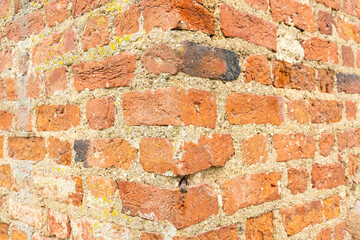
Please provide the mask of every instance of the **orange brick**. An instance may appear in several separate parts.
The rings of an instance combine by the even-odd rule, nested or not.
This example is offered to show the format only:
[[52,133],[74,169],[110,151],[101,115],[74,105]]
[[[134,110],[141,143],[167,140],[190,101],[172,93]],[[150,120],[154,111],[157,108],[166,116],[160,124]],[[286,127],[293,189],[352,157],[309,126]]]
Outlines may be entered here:
[[359,163],[358,155],[354,154],[349,154],[348,157],[348,167],[349,175],[352,176],[356,175],[358,168],[358,161]]
[[245,71],[245,83],[253,81],[258,82],[262,84],[268,85],[272,83],[271,82],[270,76],[271,77],[270,65],[266,56],[264,55],[253,55],[247,58],[246,57],[245,66],[246,70]]
[[9,130],[12,124],[12,119],[13,117],[11,113],[7,111],[0,111],[0,130]]
[[345,169],[343,165],[339,164],[327,164],[323,165],[313,165],[312,171],[311,173],[313,186],[317,188],[318,190],[325,189],[330,189],[344,184],[345,180]]
[[322,230],[318,235],[316,239],[317,240],[332,240],[331,229],[332,228],[329,228]]
[[0,72],[11,67],[13,63],[13,49],[11,48],[8,49],[0,51],[0,59],[2,59],[2,61],[0,63]]
[[7,100],[14,101],[18,100],[18,83],[17,79],[10,78],[6,78],[5,80],[6,92]]
[[56,25],[62,22],[68,18],[68,11],[67,7],[69,3],[69,0],[52,0],[54,1],[47,2],[45,5],[45,14],[48,26],[51,27]]
[[316,60],[324,62],[328,62],[337,64],[339,62],[338,55],[337,51],[338,49],[336,44],[328,40],[321,39],[317,37],[312,37],[304,42],[302,45],[304,49],[305,57],[305,59]]
[[45,141],[43,138],[31,137],[27,138],[17,137],[9,137],[8,142],[8,151],[9,157],[15,159],[20,160],[24,160],[39,161],[43,160],[45,156],[47,151],[46,150]]
[[4,153],[3,151],[4,145],[3,147],[4,141],[4,136],[0,136],[0,159],[4,157]]
[[356,4],[355,0],[343,0],[343,4],[342,8],[344,12],[353,16],[355,16],[355,2]]
[[61,141],[60,139],[52,137],[48,141],[48,145],[49,157],[53,160],[58,164],[65,165],[70,165],[71,163],[71,146],[69,141],[65,140],[66,141]]
[[342,46],[342,52],[343,66],[352,67],[354,67],[354,54],[351,48],[347,46]]
[[121,37],[125,35],[137,33],[139,30],[139,19],[141,15],[141,4],[143,3],[137,3],[139,4],[135,4],[131,5],[124,11],[115,16],[114,27],[115,25],[115,34],[117,37]]
[[11,168],[9,164],[5,164],[7,165],[0,165],[0,187],[2,187],[10,189],[12,185],[12,177]]
[[257,134],[258,135],[254,135],[247,139],[242,141],[241,144],[241,150],[243,162],[248,165],[251,165],[257,163],[262,163],[267,161],[268,154],[270,149],[269,146],[269,142],[266,136],[265,135]]
[[258,240],[263,239],[270,240],[274,239],[273,234],[274,231],[273,218],[274,217],[272,212],[265,214],[255,218],[251,218],[247,219],[246,224],[246,239],[249,240]]
[[345,223],[343,222],[335,226],[334,231],[334,240],[342,240],[346,239],[344,237],[346,232],[345,229]]
[[294,101],[289,101],[287,105],[288,109],[288,116],[291,121],[295,121],[301,124],[305,124],[309,123],[310,114],[309,111],[309,107],[308,103],[304,100],[292,100]]
[[45,105],[36,107],[36,114],[37,120],[36,118],[37,127],[38,131],[58,131],[67,130],[78,125],[80,121],[80,110],[79,106],[72,104],[67,104],[65,105]]
[[87,51],[92,48],[97,47],[98,47],[109,44],[109,41],[110,35],[108,31],[108,17],[105,15],[100,15],[90,19],[85,28],[82,38],[82,46],[84,51]]
[[141,240],[164,240],[164,238],[161,234],[144,232],[141,235]]
[[62,239],[66,239],[70,237],[71,231],[70,224],[70,220],[68,216],[67,215],[56,212],[49,210],[48,215],[48,216],[49,236],[55,236]]
[[90,176],[86,181],[86,190],[90,192],[88,193],[95,198],[99,198],[107,201],[112,200],[116,190],[117,190],[117,187],[115,183],[112,179],[102,177],[94,176]]
[[308,174],[306,168],[292,168],[288,169],[288,187],[290,190],[292,194],[304,193],[305,192],[307,188]]
[[320,154],[325,157],[329,155],[331,151],[334,144],[335,140],[334,134],[322,134],[319,140],[319,144]]
[[310,99],[309,101],[310,117],[311,123],[328,123],[339,122],[342,118],[342,112],[343,106],[342,102],[330,100],[326,100]]
[[27,234],[20,230],[16,228],[12,227],[10,231],[10,236],[11,236],[13,240],[27,240]]
[[65,67],[60,67],[50,72],[46,72],[45,75],[45,85],[46,93],[48,97],[52,95],[58,91],[63,91],[67,89],[66,69]]
[[327,220],[334,219],[340,216],[340,203],[338,195],[333,195],[332,197],[328,198],[323,201],[324,211],[324,215]]
[[224,226],[226,227],[222,227],[216,230],[211,231],[196,235],[196,236],[176,237],[173,238],[173,240],[195,240],[206,239],[219,240],[223,239],[230,240],[238,240],[240,239],[237,234],[236,227],[234,226]]
[[91,10],[95,9],[99,7],[105,3],[109,1],[110,0],[102,0],[90,1],[90,2],[87,0],[78,0],[73,4],[72,9],[72,13],[75,18]]
[[357,103],[354,101],[350,101],[346,100],[345,103],[346,112],[346,116],[347,120],[351,121],[352,120],[356,120],[357,107]]
[[91,129],[96,129],[96,130],[109,128],[113,126],[115,121],[115,110],[114,101],[112,97],[106,97],[104,98],[92,99],[88,101],[86,108],[86,115],[89,125]]
[[268,5],[269,5],[267,0],[245,0],[245,2],[247,2],[251,7],[266,11],[268,9]]
[[10,238],[8,234],[8,233],[10,226],[9,224],[4,223],[0,223],[0,239],[7,240],[11,239]]
[[340,8],[340,0],[315,0],[318,2],[323,4],[336,10],[339,10]]
[[334,76],[334,72],[330,70],[324,69],[319,69],[318,72],[318,89],[320,92],[327,93],[332,93],[335,79]]

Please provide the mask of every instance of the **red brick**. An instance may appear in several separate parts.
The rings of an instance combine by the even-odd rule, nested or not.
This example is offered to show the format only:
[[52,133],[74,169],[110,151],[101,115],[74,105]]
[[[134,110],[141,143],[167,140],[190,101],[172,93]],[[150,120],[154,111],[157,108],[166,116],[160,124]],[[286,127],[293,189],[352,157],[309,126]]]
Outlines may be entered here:
[[72,104],[67,104],[65,105],[45,105],[36,107],[36,113],[37,119],[36,117],[37,129],[39,131],[58,131],[67,130],[78,125],[80,121],[80,110],[79,106]]
[[208,218],[212,215],[218,215],[218,199],[216,194],[214,194],[213,190],[210,186],[205,184],[189,187],[185,195],[178,190],[163,189],[154,186],[131,182],[124,182],[122,181],[117,184],[119,184],[120,196],[122,203],[122,212],[134,216],[140,216],[143,218],[150,220],[157,221],[161,220],[168,221],[178,229],[182,229],[200,222]]
[[340,203],[338,195],[333,195],[333,196],[328,198],[323,201],[324,211],[324,215],[326,219],[327,220],[334,219],[340,216]]
[[10,48],[5,50],[0,51],[0,59],[2,59],[2,61],[0,63],[0,72],[4,71],[4,70],[9,68],[12,67],[13,61],[13,50]]
[[351,48],[347,46],[342,46],[342,52],[343,66],[352,67],[354,67],[354,54]]
[[5,81],[6,90],[7,100],[14,101],[18,100],[18,83],[17,79],[11,78],[6,78]]
[[115,36],[121,37],[125,35],[137,33],[139,30],[139,19],[141,15],[141,9],[142,11],[141,4],[143,3],[137,3],[139,4],[134,4],[129,6],[129,8],[115,16],[114,27],[115,25]]
[[76,91],[81,91],[86,89],[93,90],[97,88],[111,88],[115,87],[128,86],[130,85],[130,80],[136,75],[134,74],[136,67],[136,57],[134,54],[126,53],[121,53],[108,58],[102,61],[99,61],[80,63],[73,66],[73,69],[75,73],[74,83]]
[[274,79],[273,86],[279,88],[286,88],[311,91],[315,90],[315,70],[310,67],[298,64],[293,65],[284,61],[273,61],[273,71]]
[[71,146],[69,141],[65,140],[66,141],[61,141],[60,139],[52,137],[48,141],[48,145],[49,157],[58,164],[65,165],[70,165],[71,163]]
[[8,233],[10,226],[9,224],[4,223],[0,223],[0,239],[4,240],[8,240],[10,239]]
[[302,167],[303,168],[292,168],[288,169],[288,187],[292,194],[304,193],[305,192],[307,188],[308,174],[306,168]]
[[222,227],[216,230],[211,231],[196,235],[197,236],[190,236],[174,237],[173,240],[205,240],[209,239],[214,240],[220,240],[224,239],[229,240],[238,240],[240,239],[238,235],[237,234],[236,227],[234,226],[224,226],[226,227]]
[[226,104],[226,110],[227,118],[231,124],[269,124],[280,125],[283,121],[283,98],[278,96],[266,96],[254,95],[239,93],[229,93]]
[[13,219],[19,220],[27,224],[36,228],[37,229],[41,229],[44,225],[46,217],[44,213],[42,208],[36,207],[32,207],[23,203],[17,201],[12,198],[10,198],[8,203],[9,205],[9,217]]
[[291,121],[295,121],[301,124],[305,124],[309,123],[309,119],[310,115],[309,111],[309,107],[308,103],[304,100],[292,100],[294,101],[289,101],[287,105],[288,111],[288,116]]
[[244,164],[251,165],[257,163],[262,163],[267,161],[267,159],[269,152],[270,148],[269,147],[269,142],[266,136],[261,134],[256,134],[258,135],[254,135],[249,138],[245,140],[241,141],[241,149],[242,159],[244,163]]
[[45,23],[43,17],[42,11],[35,11],[24,16],[20,17],[17,18],[6,25],[6,35],[8,39],[12,40],[17,42],[23,39],[23,38],[38,34],[45,28]]
[[67,83],[66,72],[66,68],[64,67],[60,67],[50,72],[46,72],[44,75],[44,78],[46,93],[48,97],[52,95],[58,91],[63,91],[67,89]]
[[317,240],[332,240],[331,229],[332,228],[327,228],[323,230],[318,234],[318,235],[316,239]]
[[355,138],[355,134],[354,130],[348,130],[344,131],[338,132],[337,136],[338,146],[339,150],[341,151],[345,149],[351,148],[357,145],[357,139]]
[[67,19],[68,15],[68,9],[67,9],[69,2],[69,0],[54,0],[45,4],[45,14],[48,26],[51,27],[56,25],[62,22]]
[[284,22],[289,25],[293,23],[296,28],[310,32],[315,32],[315,17],[313,13],[312,9],[309,5],[305,4],[292,0],[270,0],[270,4],[272,17],[274,21],[279,21]]
[[31,113],[27,107],[20,107],[15,110],[14,119],[15,127],[17,130],[21,130],[28,131],[28,132],[32,131],[31,114]]
[[92,99],[88,101],[86,108],[86,115],[90,128],[99,130],[100,129],[104,129],[109,128],[113,126],[115,121],[115,110],[114,101],[112,97],[106,97],[104,98]]
[[331,153],[332,148],[334,145],[335,139],[334,134],[322,134],[320,137],[319,141],[319,145],[320,153],[321,155],[326,157],[327,156]]
[[329,100],[323,100],[311,99],[309,100],[310,112],[310,117],[311,123],[328,123],[339,122],[342,118],[342,113],[343,105],[341,102]]
[[62,33],[56,33],[48,37],[43,39],[39,44],[32,49],[32,59],[34,64],[37,65],[43,62],[50,61],[57,57],[69,52],[76,48],[78,35],[73,27],[70,27]]
[[10,129],[10,128],[12,124],[12,119],[13,117],[11,113],[6,111],[0,111],[0,130],[6,130]]
[[340,164],[328,164],[324,165],[314,165],[312,169],[311,176],[312,174],[312,182],[313,186],[317,188],[319,190],[324,189],[328,189],[336,187],[344,184],[345,180],[345,168]]
[[276,160],[281,162],[283,161],[287,161],[295,159],[305,159],[314,158],[315,153],[316,149],[316,143],[315,139],[311,136],[300,133],[295,133],[293,134],[275,134],[273,138],[273,144],[276,150],[277,156]]
[[358,168],[358,164],[359,160],[358,159],[358,155],[354,154],[349,154],[348,157],[348,164],[349,176],[353,176],[356,175]]
[[0,136],[0,159],[4,157],[3,148],[4,136]]
[[5,164],[7,165],[0,165],[0,187],[2,187],[10,189],[12,185],[12,181],[11,168],[9,164]]
[[305,59],[316,60],[324,62],[328,62],[337,64],[339,62],[338,55],[338,49],[336,44],[330,41],[318,38],[319,37],[313,37],[303,42],[302,47],[303,45],[305,55]]
[[251,218],[247,219],[246,224],[246,239],[249,240],[259,240],[261,239],[272,240],[274,239],[273,234],[274,230],[273,219],[274,216],[272,212],[265,214],[255,218]]
[[0,18],[4,18],[10,15],[11,11],[11,0],[2,0],[0,3]]
[[330,35],[332,35],[332,15],[331,13],[319,10],[318,13],[318,28],[320,32],[320,33]]
[[100,15],[90,19],[85,28],[82,38],[82,46],[84,51],[87,51],[92,48],[101,46],[109,44],[109,41],[110,35],[108,31],[108,17],[105,15]]
[[41,81],[38,73],[34,74],[31,74],[28,81],[26,88],[26,96],[29,98],[39,98],[40,96],[41,91],[40,87],[41,85]]
[[278,186],[278,182],[281,178],[280,172],[275,172],[271,173],[261,173],[244,176],[239,177],[227,180],[221,183],[221,187],[223,190],[223,208],[226,215],[230,215],[234,213],[240,209],[252,205],[256,205],[275,200],[280,199],[281,197]]
[[[175,152],[172,144],[165,138],[143,138],[140,143],[140,160],[144,170],[161,174],[167,174],[171,172],[176,175],[188,175],[214,166],[219,167],[224,166],[227,161],[232,157],[234,153],[233,142],[231,136],[227,134],[214,134],[210,136],[205,135],[199,138],[196,143],[192,142],[187,142],[181,143],[181,146],[179,150]],[[175,155],[182,154],[180,159],[175,159]]]
[[271,78],[270,80],[271,74],[269,61],[265,55],[253,55],[247,58],[246,57],[245,66],[246,70],[245,71],[245,82],[247,83],[253,81],[258,82],[262,84],[268,85],[271,84]]
[[85,188],[93,198],[101,199],[103,201],[112,201],[116,190],[117,190],[117,187],[114,181],[108,178],[101,177],[95,176],[90,176],[86,181],[86,188]]
[[335,226],[334,231],[334,240],[342,240],[346,239],[344,237],[346,232],[345,231],[345,223],[343,222]]
[[9,137],[8,142],[8,151],[9,157],[18,160],[24,160],[39,161],[43,160],[45,156],[47,151],[46,150],[45,141],[43,138],[31,137],[27,138],[19,137]]
[[202,31],[209,34],[213,35],[215,32],[215,17],[205,8],[200,4],[192,0],[188,0],[178,1],[174,0],[168,1],[160,1],[144,0],[143,2],[144,12],[143,10],[144,24],[144,30],[148,33],[155,27],[160,27],[164,31],[171,29],[185,29],[198,31]]
[[315,0],[318,2],[323,4],[336,10],[339,10],[340,8],[340,0]]
[[12,238],[12,240],[27,240],[27,234],[20,230],[16,228],[12,227],[10,231],[10,235]]
[[247,2],[251,7],[266,11],[268,9],[268,5],[269,5],[267,0],[245,0],[245,2]]
[[158,89],[153,92],[149,90],[142,92],[128,92],[123,94],[123,109],[125,122],[129,125],[172,125],[176,126],[191,125],[199,127],[205,127],[214,128],[216,123],[216,113],[215,94],[205,91],[193,89],[186,91],[184,89],[172,87],[173,88]]
[[352,120],[356,120],[357,107],[357,103],[354,101],[350,101],[346,100],[345,103],[346,112],[346,116],[347,120],[351,121]]
[[70,225],[70,220],[68,216],[64,214],[58,213],[51,210],[49,210],[48,215],[48,216],[49,236],[55,236],[59,238],[65,239],[70,237],[71,230]]
[[75,18],[91,10],[95,9],[99,7],[105,3],[109,1],[110,0],[76,0],[73,4],[72,9],[72,13]]
[[330,70],[324,69],[319,69],[318,72],[318,83],[317,81],[319,91],[325,93],[332,93],[335,79],[334,81],[334,72]]
[[360,93],[360,78],[358,75],[352,74],[337,73],[336,75],[337,81],[337,86],[338,92],[344,92],[348,94]]
[[108,168],[114,166],[118,168],[129,169],[131,165],[135,161],[136,155],[136,149],[129,144],[125,139],[117,138],[112,139],[100,139],[92,140],[88,151],[86,160],[84,164],[87,167],[95,167],[95,166],[103,168]]
[[281,209],[280,213],[285,230],[289,236],[298,233],[308,226],[317,224],[323,222],[323,208],[320,201],[315,201],[308,203],[300,204],[287,208]]
[[343,0],[343,4],[342,9],[344,12],[353,16],[355,16],[355,0]]
[[35,187],[40,195],[41,195],[52,200],[74,205],[75,206],[81,206],[83,197],[83,187],[81,178],[78,176],[70,176],[62,177],[47,173],[43,171],[34,171],[33,175],[33,179]]
[[[141,236],[141,240],[164,240],[164,238],[161,234],[153,233],[148,233],[143,232]],[[176,237],[175,238],[176,240]]]
[[225,37],[239,37],[243,39],[248,42],[256,44],[276,51],[277,47],[277,40],[276,35],[277,27],[272,23],[266,21],[252,14],[246,13],[248,12],[239,11],[233,7],[223,3],[220,7],[220,16],[221,30]]

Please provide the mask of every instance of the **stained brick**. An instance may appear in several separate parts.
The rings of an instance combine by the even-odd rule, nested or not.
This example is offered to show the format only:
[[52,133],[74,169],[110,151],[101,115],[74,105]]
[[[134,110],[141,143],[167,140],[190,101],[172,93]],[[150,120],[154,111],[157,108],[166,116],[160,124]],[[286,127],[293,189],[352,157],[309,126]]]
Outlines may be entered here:
[[337,84],[338,92],[344,92],[349,94],[360,93],[360,77],[354,74],[350,74],[338,73],[336,76],[337,80]]
[[110,35],[108,31],[108,17],[105,15],[100,15],[90,19],[85,28],[82,38],[82,42],[83,50],[87,51],[92,48],[97,47],[98,47],[109,44],[109,41]]

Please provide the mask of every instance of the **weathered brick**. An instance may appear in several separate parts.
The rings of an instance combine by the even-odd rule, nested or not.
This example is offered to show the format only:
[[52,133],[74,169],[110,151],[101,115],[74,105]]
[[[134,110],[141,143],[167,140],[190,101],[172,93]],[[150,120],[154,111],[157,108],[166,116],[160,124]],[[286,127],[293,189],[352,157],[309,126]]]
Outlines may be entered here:
[[358,43],[360,40],[358,34],[359,29],[358,28],[355,24],[344,19],[340,17],[336,17],[333,22],[336,28],[339,37],[347,41],[349,40],[353,40]]
[[323,208],[320,201],[315,201],[308,203],[300,204],[287,208],[281,209],[280,213],[282,220],[282,222],[286,232],[289,236],[298,233],[308,226],[317,224],[323,222]]
[[49,210],[48,215],[48,219],[49,235],[52,236],[56,236],[57,238],[66,239],[70,237],[71,231],[70,224],[70,220],[68,216],[51,210]]
[[333,146],[334,146],[335,139],[334,134],[323,134],[320,136],[319,143],[320,154],[325,157],[329,155],[331,151]]
[[271,78],[270,80],[271,74],[269,61],[265,55],[253,55],[247,58],[246,57],[245,66],[246,70],[245,71],[245,83],[253,81],[258,82],[262,84],[268,85],[271,84]]
[[355,4],[356,4],[355,0],[343,0],[343,4],[342,9],[344,12],[353,16],[355,15]]
[[22,231],[19,229],[12,227],[10,231],[10,235],[13,240],[27,240],[28,238],[27,239],[27,234]]
[[123,109],[125,122],[129,125],[172,125],[176,126],[191,125],[199,127],[205,127],[214,128],[216,123],[216,113],[215,94],[205,91],[193,89],[186,91],[184,89],[172,87],[173,88],[158,89],[153,92],[149,90],[142,92],[128,92],[123,94]]
[[221,30],[225,37],[239,37],[243,39],[248,42],[256,44],[276,51],[277,47],[277,40],[276,35],[277,27],[272,23],[266,21],[252,14],[238,10],[233,7],[223,3],[220,7],[220,16]]
[[293,65],[284,61],[273,61],[273,71],[274,79],[273,86],[279,88],[286,88],[311,91],[315,90],[315,70],[310,67],[298,64]]
[[340,8],[340,0],[315,0],[318,2],[323,4],[336,10],[339,10]]
[[324,215],[326,219],[327,220],[334,219],[340,216],[340,203],[338,195],[334,195],[324,200],[323,201],[324,211]]
[[37,127],[38,131],[60,131],[67,130],[78,125],[80,121],[80,109],[78,105],[72,104],[67,104],[65,105],[44,105],[36,107],[36,114],[37,118],[36,119]]
[[49,27],[55,26],[56,25],[62,22],[67,19],[68,15],[68,9],[67,9],[69,2],[69,0],[54,0],[45,4],[45,14],[47,23]]
[[245,140],[241,141],[241,149],[242,159],[245,164],[250,165],[257,163],[262,163],[267,161],[267,159],[269,152],[270,148],[269,147],[269,142],[266,136],[261,134],[257,134],[252,136]]
[[9,240],[10,238],[8,234],[8,233],[10,226],[9,224],[4,223],[0,223],[0,239],[5,240]]
[[337,136],[338,146],[339,150],[341,151],[345,149],[351,148],[357,145],[357,139],[356,139],[354,130],[345,130],[347,131],[342,131],[338,132]]
[[58,91],[63,91],[67,89],[67,82],[66,73],[66,69],[65,67],[61,67],[56,69],[51,71],[52,72],[47,72],[44,74],[44,78],[46,93],[48,97],[52,95]]
[[12,181],[11,168],[9,164],[5,164],[7,165],[0,165],[0,187],[2,187],[10,189],[12,185]]
[[306,168],[302,167],[303,168],[292,168],[288,169],[288,187],[292,194],[304,193],[306,191],[307,187],[308,174]]
[[86,107],[86,115],[89,125],[91,129],[95,129],[97,130],[109,128],[113,126],[115,121],[115,110],[114,101],[112,97],[103,97],[105,98],[101,98],[93,99],[89,100]]
[[26,37],[28,37],[32,35],[39,34],[45,27],[45,23],[43,17],[42,11],[35,11],[24,16],[20,17],[17,18],[6,25],[6,35],[8,39],[18,42],[19,41]]
[[85,201],[87,205],[95,207],[99,207],[103,205],[102,204],[106,203],[110,203],[113,201],[115,192],[117,189],[117,187],[115,183],[112,179],[96,176],[90,176],[86,181],[86,186],[85,191],[89,192],[88,193]]
[[[161,234],[153,233],[143,232],[141,236],[141,240],[164,240],[164,238]],[[176,240],[176,237],[175,238]]]
[[[357,49],[356,56],[356,67],[359,68],[360,68],[360,49]],[[360,18],[360,14],[359,12],[359,16]],[[359,4],[360,6],[360,1]],[[360,10],[360,7],[359,8]]]
[[4,150],[3,152],[4,146],[3,147],[4,142],[4,136],[0,136],[0,159],[4,158]]
[[334,81],[334,76],[335,76],[333,71],[325,69],[319,69],[318,72],[318,80],[317,82],[318,86],[318,90],[323,93],[332,93],[335,79]]
[[339,62],[338,55],[338,49],[336,44],[328,40],[321,39],[317,37],[312,37],[302,43],[302,45],[304,49],[305,59],[316,60],[324,62],[328,62],[337,64]]
[[346,233],[345,228],[345,223],[343,222],[335,226],[334,231],[334,240],[342,240],[346,239],[344,237]]
[[279,21],[284,22],[289,25],[293,23],[296,28],[310,32],[315,32],[315,16],[310,6],[306,4],[303,4],[297,1],[293,0],[270,0],[270,4],[272,17],[274,21]]
[[326,100],[310,99],[309,101],[310,117],[311,123],[328,123],[339,122],[342,118],[342,113],[343,105],[341,102],[330,100]]
[[141,11],[142,9],[141,4],[143,3],[138,3],[136,4],[130,5],[126,10],[122,12],[115,16],[114,27],[115,25],[115,35],[119,37],[121,37],[125,35],[137,33],[139,30],[139,19],[141,15]]
[[274,172],[272,173],[261,173],[244,176],[239,177],[227,180],[221,183],[221,187],[223,190],[223,208],[226,215],[230,215],[234,213],[240,209],[252,205],[256,205],[261,204],[265,202],[276,200],[281,198],[278,186],[278,182],[281,178],[280,172]]
[[276,150],[277,156],[276,160],[281,162],[283,161],[287,161],[295,159],[305,159],[314,158],[315,153],[316,149],[316,140],[312,136],[299,133],[292,134],[275,134],[273,138],[273,144]]
[[212,215],[218,215],[218,201],[217,196],[209,185],[204,184],[188,188],[185,195],[178,190],[164,189],[149,185],[139,183],[120,181],[119,183],[120,196],[122,203],[122,212],[134,216],[140,216],[146,219],[156,221],[163,220],[168,221],[174,225],[178,229],[186,228],[187,227],[203,221]]
[[125,86],[129,86],[131,79],[135,76],[134,74],[136,67],[136,57],[134,54],[126,53],[121,53],[108,58],[102,61],[97,61],[81,63],[74,65],[73,69],[75,73],[74,82],[75,88],[78,92],[86,89],[93,90],[97,88],[109,88]]
[[[217,167],[224,166],[234,153],[233,142],[231,136],[227,134],[213,134],[209,137],[205,135],[199,138],[196,143],[192,142],[187,142],[181,143],[181,146],[179,150],[175,152],[173,144],[169,142],[167,138],[143,138],[140,143],[140,161],[145,171],[154,172],[160,174],[167,174],[170,172],[176,175],[187,175],[215,166]],[[175,156],[180,153],[182,153],[181,158],[176,160]]]
[[269,5],[267,0],[245,0],[245,2],[247,2],[251,7],[266,11],[268,9],[268,5]]
[[112,139],[96,139],[91,141],[84,164],[84,166],[89,167],[95,167],[95,166],[103,168],[113,167],[113,166],[118,168],[129,169],[131,165],[135,161],[136,155],[136,149],[129,144],[125,139],[117,138]]
[[[4,100],[5,94],[4,95],[5,89],[5,84],[3,79],[1,77],[0,80],[0,101]],[[1,38],[0,40],[1,42]]]
[[316,239],[317,240],[332,240],[331,228],[325,228],[327,229],[322,230],[318,235]]
[[4,0],[0,2],[0,18],[4,18],[8,16],[11,12],[11,0]]
[[240,239],[238,235],[237,234],[236,227],[234,226],[226,226],[215,230],[196,235],[197,236],[190,236],[174,237],[173,240],[204,240],[208,239],[215,240],[220,240],[224,239],[229,240],[238,240]]
[[44,213],[42,208],[36,207],[32,207],[21,202],[17,201],[11,197],[10,197],[8,202],[9,206],[9,216],[10,218],[19,220],[27,224],[36,228],[36,229],[40,229],[44,226],[45,222],[46,216]]
[[17,130],[21,130],[28,131],[28,132],[32,131],[32,125],[31,121],[32,115],[28,107],[20,107],[15,110],[14,119],[14,123],[15,127]]
[[32,59],[34,64],[37,65],[43,62],[50,61],[57,57],[69,52],[76,48],[78,36],[74,28],[71,27],[61,33],[56,33],[44,39],[32,49]]
[[347,100],[345,101],[346,115],[347,120],[351,121],[352,120],[356,120],[357,107],[357,103],[355,101],[351,101]]
[[254,95],[239,93],[229,93],[226,104],[226,110],[227,118],[231,124],[269,124],[280,125],[283,121],[283,98],[278,96],[266,96]]
[[344,184],[345,180],[345,169],[343,165],[339,164],[326,164],[324,165],[314,165],[312,169],[311,176],[312,174],[312,182],[313,186],[317,188],[319,190],[324,189],[328,189],[336,187]]
[[72,8],[72,13],[74,17],[78,17],[78,16],[83,14],[91,10],[95,9],[99,7],[105,3],[109,1],[110,0],[77,0],[73,3]]
[[47,173],[39,170],[40,171],[34,171],[33,175],[33,179],[35,187],[40,195],[53,200],[58,201],[69,204],[71,203],[75,206],[81,206],[83,198],[83,187],[81,178],[78,176],[70,176],[62,177]]
[[268,213],[267,213],[255,218],[251,218],[247,219],[246,224],[246,239],[249,240],[256,240],[261,239],[272,240],[274,239],[273,234],[274,230],[273,217],[274,217],[272,212]]
[[18,164],[14,165],[13,165],[11,170],[12,172],[12,188],[17,192],[24,190],[27,191],[32,187],[33,179],[32,179],[34,167],[33,163],[28,161],[23,161]]
[[12,121],[13,117],[11,113],[7,111],[0,111],[0,130],[9,130],[12,124]]
[[164,31],[171,29],[186,29],[190,30],[201,31],[213,35],[215,32],[215,18],[212,13],[211,13],[198,2],[191,0],[175,1],[177,0],[165,1],[160,1],[144,0],[143,3],[144,30],[148,33],[155,27],[160,27]]
[[332,14],[328,12],[319,10],[318,13],[318,28],[320,32],[320,33],[330,35],[332,35]]
[[6,78],[5,80],[6,92],[7,100],[14,101],[18,100],[18,83],[17,79],[11,78]]
[[52,240],[52,238],[40,236],[38,233],[34,233],[31,239],[32,240]]
[[[29,60],[30,56],[29,52],[27,52],[21,51],[19,55],[18,64],[17,62],[18,68],[19,73],[23,76],[27,75],[29,68]],[[1,36],[0,39],[1,41]]]
[[82,38],[82,46],[84,51],[87,51],[92,48],[101,46],[109,44],[109,41],[110,35],[108,31],[108,17],[105,15],[100,15],[90,19],[85,28]]
[[12,67],[13,61],[13,50],[12,48],[8,48],[8,49],[0,51],[0,59],[2,59],[2,61],[0,63],[0,72],[4,71],[4,70],[9,68]]
[[26,138],[20,137],[9,137],[8,142],[8,151],[9,157],[18,160],[24,160],[39,161],[43,160],[45,156],[47,151],[46,150],[45,141],[43,138],[33,137]]
[[358,161],[359,163],[358,155],[354,154],[348,154],[348,166],[349,176],[353,176],[356,175],[358,168]]
[[71,146],[69,141],[65,140],[63,141],[57,138],[51,137],[48,141],[48,145],[49,157],[53,160],[58,164],[65,165],[70,165],[71,163]]
[[342,52],[343,66],[352,67],[354,67],[354,54],[351,48],[347,46],[342,46]]
[[295,121],[301,124],[305,124],[309,123],[310,114],[309,111],[309,107],[308,103],[304,100],[292,100],[294,101],[289,101],[287,105],[288,111],[288,116],[291,121]]
[[40,97],[41,89],[41,81],[40,77],[38,73],[34,73],[36,74],[31,74],[28,80],[26,88],[26,96],[29,98],[38,98]]
[[76,154],[75,157],[75,162],[81,162],[85,163],[86,161],[87,152],[88,152],[90,145],[90,141],[88,140],[75,140],[74,143],[74,149]]
[[338,73],[337,75],[336,73],[338,93],[339,92],[344,92],[350,94],[360,93],[360,77],[354,74],[350,74]]

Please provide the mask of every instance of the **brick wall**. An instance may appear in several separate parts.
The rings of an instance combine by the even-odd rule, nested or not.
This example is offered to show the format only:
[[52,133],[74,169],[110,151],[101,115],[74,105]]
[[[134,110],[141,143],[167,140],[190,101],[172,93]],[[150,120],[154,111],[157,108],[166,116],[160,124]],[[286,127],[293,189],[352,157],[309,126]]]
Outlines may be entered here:
[[[360,115],[357,110],[360,103],[360,0],[51,0],[0,0],[0,239],[48,240],[53,239],[144,239],[184,240],[190,239],[352,239],[345,229],[345,218],[349,209],[360,196],[358,163],[360,151]],[[184,175],[187,180],[186,193],[180,191],[179,183]]]

